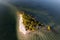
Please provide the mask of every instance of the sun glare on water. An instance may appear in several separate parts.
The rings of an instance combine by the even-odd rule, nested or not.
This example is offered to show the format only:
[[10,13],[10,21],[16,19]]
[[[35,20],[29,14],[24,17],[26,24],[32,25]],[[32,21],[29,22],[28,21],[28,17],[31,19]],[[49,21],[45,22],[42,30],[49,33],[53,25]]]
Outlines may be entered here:
[[21,13],[19,16],[20,20],[19,18],[19,30],[24,34],[26,34],[27,30],[26,32],[25,25],[23,23],[23,18]]

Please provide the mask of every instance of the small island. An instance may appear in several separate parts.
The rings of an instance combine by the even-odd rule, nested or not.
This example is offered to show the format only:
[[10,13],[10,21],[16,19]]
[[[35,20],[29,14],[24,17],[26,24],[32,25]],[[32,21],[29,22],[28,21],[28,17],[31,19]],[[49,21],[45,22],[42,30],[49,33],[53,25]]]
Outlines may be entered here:
[[23,13],[22,16],[23,14],[22,18],[23,16],[23,23],[25,26],[26,30],[28,30],[33,31],[38,30],[43,27],[44,27],[44,24],[42,24],[34,18],[33,19],[32,15],[30,15]]

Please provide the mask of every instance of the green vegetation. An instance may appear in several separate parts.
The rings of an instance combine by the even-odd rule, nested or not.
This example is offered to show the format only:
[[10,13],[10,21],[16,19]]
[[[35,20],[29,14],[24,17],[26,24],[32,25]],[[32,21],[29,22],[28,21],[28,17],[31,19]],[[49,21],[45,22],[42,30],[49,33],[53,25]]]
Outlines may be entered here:
[[23,23],[25,26],[27,31],[28,30],[32,30],[30,31],[38,30],[39,27],[37,26],[42,26],[40,27],[44,26],[44,25],[40,23],[41,22],[34,20],[36,19],[31,16],[32,15],[25,14],[23,14]]

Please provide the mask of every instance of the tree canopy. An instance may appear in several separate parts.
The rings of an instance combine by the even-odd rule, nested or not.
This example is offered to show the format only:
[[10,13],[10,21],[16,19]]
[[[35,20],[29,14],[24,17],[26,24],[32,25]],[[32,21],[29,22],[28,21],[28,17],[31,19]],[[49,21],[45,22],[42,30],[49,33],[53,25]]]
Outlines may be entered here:
[[31,31],[37,30],[37,27],[38,29],[41,25],[41,27],[45,25],[41,24],[38,20],[37,22],[36,19],[32,17],[32,16],[27,14],[23,14],[23,23],[25,26],[26,30],[33,30]]

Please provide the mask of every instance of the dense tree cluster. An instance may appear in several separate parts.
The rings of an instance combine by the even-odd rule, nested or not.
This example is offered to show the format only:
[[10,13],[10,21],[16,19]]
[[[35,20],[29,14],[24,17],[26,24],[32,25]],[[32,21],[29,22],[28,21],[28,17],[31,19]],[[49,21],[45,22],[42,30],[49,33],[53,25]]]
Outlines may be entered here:
[[45,26],[38,21],[36,21],[36,19],[32,17],[32,16],[27,14],[23,14],[23,24],[25,25],[26,29],[26,30],[30,30],[35,31],[33,30],[38,30],[39,28],[40,27]]

